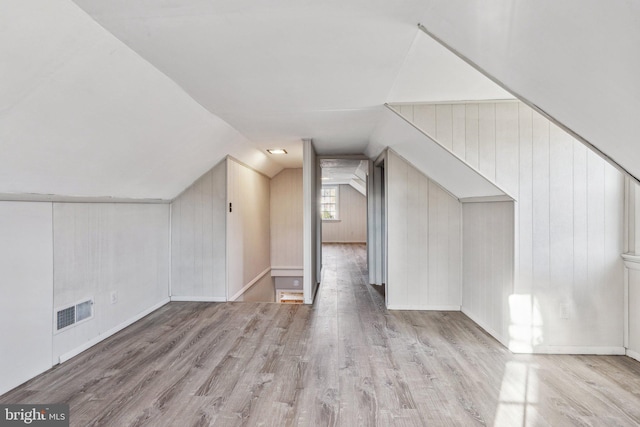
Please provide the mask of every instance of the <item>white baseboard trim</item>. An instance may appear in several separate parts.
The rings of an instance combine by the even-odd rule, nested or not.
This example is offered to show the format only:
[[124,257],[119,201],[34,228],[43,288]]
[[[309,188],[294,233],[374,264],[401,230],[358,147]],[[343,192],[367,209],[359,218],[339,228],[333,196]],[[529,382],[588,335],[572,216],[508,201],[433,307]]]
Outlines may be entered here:
[[387,310],[399,310],[422,311],[460,311],[461,307],[454,305],[410,305],[392,304],[387,306]]
[[612,346],[535,346],[532,352],[527,352],[527,354],[549,354],[572,355],[625,355],[626,352],[624,347]]
[[143,311],[132,318],[97,336],[78,347],[59,356],[59,363],[63,363],[113,335],[118,332],[134,323],[170,302],[170,298],[167,298]]
[[171,301],[174,302],[226,302],[226,297],[220,297],[198,296],[171,296]]
[[234,301],[238,298],[259,281],[267,274],[271,271],[271,267],[268,267],[262,272],[247,284],[244,287],[231,297],[230,296],[229,301]]
[[479,317],[474,314],[464,307],[462,307],[460,311],[490,335],[504,346],[508,348],[508,343],[506,343],[502,336],[496,332],[493,328],[488,327],[488,326],[485,322],[480,320]]
[[626,355],[629,357],[638,361],[640,361],[640,353],[637,352],[629,349],[626,349]]

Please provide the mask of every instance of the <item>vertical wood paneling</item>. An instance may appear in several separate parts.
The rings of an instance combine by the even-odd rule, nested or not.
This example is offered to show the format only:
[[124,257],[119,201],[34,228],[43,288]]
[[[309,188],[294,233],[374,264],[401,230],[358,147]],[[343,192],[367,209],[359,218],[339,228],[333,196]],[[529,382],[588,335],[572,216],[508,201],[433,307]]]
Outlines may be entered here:
[[447,149],[452,150],[453,148],[453,116],[452,105],[446,104],[438,104],[436,107],[436,140]]
[[497,103],[495,106],[495,123],[496,183],[508,193],[517,199],[518,195],[519,153],[519,108],[517,103]]
[[171,285],[172,297],[194,297],[224,300],[226,284],[226,219],[226,162],[221,162],[199,179],[172,203],[171,227],[172,239],[172,281]]
[[449,270],[448,265],[448,258],[449,254],[448,243],[448,234],[449,230],[448,225],[448,195],[434,182],[430,180],[429,187],[429,219],[428,244],[430,249],[428,254],[429,276],[429,301],[442,301],[446,299],[447,292],[447,288],[450,284],[446,282]]
[[391,151],[389,151],[386,170],[388,181],[387,201],[388,211],[388,248],[387,252],[388,266],[388,284],[387,289],[389,306],[407,306],[407,257],[408,253],[407,234],[407,178],[407,163],[400,158]]
[[419,292],[410,294],[411,298],[418,298],[419,304],[426,307],[430,304],[429,295],[429,246],[428,242],[429,230],[430,180],[413,168],[412,169],[419,174],[415,176],[419,186],[411,188],[415,188],[419,196],[416,204],[409,204],[409,211],[417,211],[418,215],[417,221],[413,227],[415,231],[416,236],[419,240],[418,247],[414,246],[410,247],[410,252],[417,254],[418,262],[410,265],[421,266],[416,283],[419,279]]
[[448,205],[448,211],[447,215],[448,223],[448,233],[447,237],[448,253],[448,268],[445,292],[446,296],[445,301],[459,301],[461,305],[462,281],[461,275],[462,261],[461,231],[462,219],[462,211],[461,202],[450,196],[446,198]]
[[587,184],[588,180],[587,169],[587,163],[588,149],[581,144],[573,143],[573,225],[573,271],[574,293],[579,294],[583,292],[589,292],[587,285],[588,281],[588,198],[589,193]]
[[436,132],[436,105],[415,105],[413,110],[414,118],[414,124],[419,128],[429,135],[435,138]]
[[[604,183],[604,234],[605,238],[604,245],[604,262],[603,281],[610,284],[624,283],[623,262],[619,255],[624,243],[624,178],[621,173],[609,165],[603,162],[605,166]],[[624,314],[622,310],[611,310],[605,320],[600,324],[599,335],[610,341],[606,344],[611,346],[620,345],[620,337],[608,332],[614,330],[621,331],[624,327]],[[622,286],[598,286],[603,305],[610,307],[619,307],[624,304],[624,291]],[[640,307],[636,306],[631,309],[636,310]]]
[[487,178],[495,182],[496,174],[496,136],[495,131],[496,127],[495,112],[495,103],[487,103],[485,104],[479,104],[478,135],[479,156],[478,165],[478,170]]
[[366,197],[349,185],[339,185],[339,221],[323,221],[322,230],[322,238],[323,242],[366,243],[367,202]]
[[263,175],[231,159],[227,159],[229,185],[227,194],[228,202],[232,204],[232,212],[227,212],[227,252],[228,256],[227,263],[228,280],[227,285],[228,298],[231,299],[247,285],[255,279],[263,272],[270,267],[271,260],[270,253],[270,179]]
[[398,105],[398,109],[399,113],[409,120],[413,122],[414,120],[414,106],[412,105],[400,105],[399,107]]
[[[143,312],[165,301],[169,296],[169,206],[149,204],[73,203],[54,203],[53,227],[54,231],[54,307],[64,307],[87,298],[94,298],[94,318],[55,335],[53,341],[53,356],[55,360],[63,354],[74,350]],[[110,300],[111,291],[117,293],[117,303],[112,304]]]
[[224,162],[218,167],[214,167],[210,174],[212,185],[212,236],[211,241],[213,256],[213,261],[211,275],[211,295],[225,296],[226,290],[226,234],[227,226],[226,222],[227,204],[227,179],[226,162]]
[[533,240],[533,267],[534,287],[537,292],[548,288],[550,279],[549,274],[550,253],[549,206],[549,122],[537,114],[533,116],[532,131],[533,157],[532,162],[534,173],[532,193],[532,202],[533,210],[532,214]]
[[466,104],[456,104],[452,106],[452,152],[462,159],[465,159],[466,155]]
[[[594,299],[599,283],[603,279],[604,264],[603,260],[605,248],[604,222],[605,202],[604,192],[605,182],[605,167],[596,154],[589,152],[587,158],[588,211],[587,231],[588,239],[588,274],[589,278],[588,287],[588,291]],[[593,324],[589,326],[598,326]]]
[[502,342],[508,344],[510,337],[506,332],[509,298],[512,293],[513,263],[513,202],[498,202],[494,203],[462,203],[463,222],[463,305],[462,310],[475,321]]
[[442,233],[440,213],[441,209],[441,189],[433,182],[429,180],[428,187],[428,220],[427,243],[429,250],[427,254],[428,276],[427,282],[428,288],[427,301],[434,301],[438,299],[441,285],[440,280],[440,271],[442,268],[440,261],[442,254],[440,244],[440,234]]
[[53,275],[52,207],[51,203],[0,202],[0,275],[2,282],[0,289],[0,335],[3,343],[0,352],[0,395],[52,367],[52,309]]
[[460,277],[461,253],[460,228],[461,214],[459,201],[453,197],[403,159],[390,150],[387,164],[388,192],[388,273],[387,294],[389,307],[399,309],[459,309],[461,302]]
[[285,169],[271,179],[271,267],[296,267],[302,269],[303,262],[302,249],[303,239],[302,169]]
[[[513,254],[517,262],[515,297],[529,297],[531,329],[540,331],[530,345],[541,351],[552,351],[560,346],[615,346],[619,341],[621,271],[619,254],[625,249],[622,235],[623,187],[621,174],[578,142],[523,104],[511,102],[498,103],[467,103],[464,110],[464,160],[516,198],[517,231],[514,236],[517,251]],[[497,309],[493,302],[506,289],[503,281],[497,288],[480,289],[463,286],[463,300],[473,306],[480,300],[486,316]],[[452,103],[452,152],[460,156],[458,139],[461,132],[456,124],[463,111]],[[479,278],[492,272],[478,265],[473,267]],[[444,113],[433,125],[447,126],[447,117]],[[438,113],[448,111],[444,105],[432,106]],[[435,271],[430,271],[430,278],[434,280]],[[448,134],[438,132],[441,137],[448,138]],[[425,114],[423,126],[428,122]]]
[[519,103],[519,178],[519,197],[517,201],[518,217],[517,237],[518,247],[517,259],[518,271],[517,292],[526,295],[531,295],[533,291],[533,184],[533,144],[532,140],[533,112],[526,104]]
[[629,337],[628,348],[637,355],[640,355],[640,310],[637,309],[640,307],[640,270],[628,269],[629,291],[628,299],[629,309]]
[[[426,237],[428,232],[426,218],[421,217],[421,205],[424,198],[424,193],[420,191],[422,182],[425,181],[424,176],[414,168],[407,167],[407,191],[406,195],[407,199],[406,212],[407,234],[407,247],[412,249],[407,251],[407,257],[406,261],[409,266],[420,266],[425,260],[423,257],[425,253],[424,249],[427,245]],[[409,299],[414,298],[418,300],[420,304],[426,304],[422,290],[428,287],[428,279],[423,268],[416,268],[416,272],[412,274],[406,285],[407,296],[403,304],[409,304]]]
[[479,168],[479,104],[465,104],[465,111],[466,115],[465,124],[465,135],[466,139],[465,148],[465,159],[468,164],[477,169]]
[[[556,296],[555,301],[550,300],[547,309],[548,318],[562,322],[560,304],[566,305],[566,310],[571,318],[576,317],[571,315],[572,308],[570,303],[573,291],[573,271],[574,243],[573,234],[574,230],[573,217],[573,146],[571,138],[556,126],[551,123],[549,130],[550,155],[549,160],[549,253],[550,259],[549,268],[550,286]],[[558,331],[561,335],[565,332],[558,329],[551,329],[547,334],[547,340],[558,342],[560,340],[550,335]]]

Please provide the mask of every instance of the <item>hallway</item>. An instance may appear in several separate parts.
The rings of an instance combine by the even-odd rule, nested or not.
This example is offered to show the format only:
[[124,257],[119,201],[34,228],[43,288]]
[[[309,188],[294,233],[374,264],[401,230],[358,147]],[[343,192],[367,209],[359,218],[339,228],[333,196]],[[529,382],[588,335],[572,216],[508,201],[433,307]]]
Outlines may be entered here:
[[286,426],[487,425],[491,426],[546,425],[638,425],[640,421],[640,364],[624,356],[554,356],[513,355],[460,312],[385,311],[383,294],[367,283],[365,245],[351,244],[323,245],[324,262],[323,280],[314,306],[261,303],[170,303],[133,325],[69,361],[58,366],[0,397],[0,403],[70,403],[71,425],[227,426],[244,425]]

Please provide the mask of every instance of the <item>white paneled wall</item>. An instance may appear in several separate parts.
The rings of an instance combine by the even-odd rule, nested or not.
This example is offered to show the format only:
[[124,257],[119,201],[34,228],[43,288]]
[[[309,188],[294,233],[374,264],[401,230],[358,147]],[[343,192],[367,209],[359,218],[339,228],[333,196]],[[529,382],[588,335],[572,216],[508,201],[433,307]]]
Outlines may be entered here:
[[171,265],[171,300],[226,301],[226,209],[227,203],[226,196],[227,188],[226,160],[217,165],[199,179],[172,202],[171,227],[172,254]]
[[[528,319],[519,318],[518,322],[528,322],[530,331],[540,331],[527,337],[514,336],[511,347],[519,351],[556,352],[618,353],[622,351],[623,307],[623,269],[620,255],[623,251],[624,184],[622,174],[602,159],[525,105],[518,102],[492,102],[463,104],[402,106],[401,112],[446,146],[451,145],[452,152],[480,171],[516,199],[516,276],[512,307],[518,314],[523,312],[516,305],[525,304]],[[460,139],[463,133],[465,142],[463,151]],[[456,140],[455,148],[449,139]]]
[[53,294],[53,255],[52,204],[46,203],[0,202],[0,275],[2,282],[0,286],[0,335],[2,342],[0,346],[0,395],[48,369],[52,366]]
[[[54,308],[63,308],[89,298],[94,300],[94,318],[53,335],[53,362],[57,364],[59,357],[63,360],[95,343],[134,320],[154,310],[169,300],[169,204],[62,203],[53,203],[54,291]],[[110,297],[115,292],[117,301],[113,304]]]
[[367,202],[366,197],[349,185],[339,185],[339,220],[335,221],[323,221],[322,228],[322,238],[323,242],[344,243],[366,243],[367,209]]
[[509,345],[509,299],[514,291],[514,202],[488,202],[486,203],[462,203],[463,221],[463,286],[462,311],[505,345]]
[[270,246],[270,178],[230,158],[227,161],[227,202],[232,205],[232,212],[227,211],[227,294],[229,300],[235,300],[253,284],[260,280],[264,275],[269,273],[271,267]]
[[627,276],[628,294],[628,306],[627,310],[628,316],[627,345],[627,354],[639,361],[640,359],[640,271],[640,258],[636,256],[634,260],[626,262],[628,268],[626,272]]
[[302,168],[295,169],[285,169],[271,179],[271,199],[270,203],[271,223],[271,265],[273,269],[289,268],[293,267],[302,270],[303,266],[303,211]]
[[461,269],[462,261],[461,238],[461,203],[456,199],[406,161],[389,149],[385,171],[387,178],[387,214],[388,256],[387,291],[388,309],[414,309],[459,310],[461,303]]
[[627,234],[626,238],[627,242],[627,252],[623,255],[625,267],[625,294],[626,298],[625,305],[625,347],[628,349],[626,354],[640,361],[640,186],[629,179],[628,178],[627,189]]

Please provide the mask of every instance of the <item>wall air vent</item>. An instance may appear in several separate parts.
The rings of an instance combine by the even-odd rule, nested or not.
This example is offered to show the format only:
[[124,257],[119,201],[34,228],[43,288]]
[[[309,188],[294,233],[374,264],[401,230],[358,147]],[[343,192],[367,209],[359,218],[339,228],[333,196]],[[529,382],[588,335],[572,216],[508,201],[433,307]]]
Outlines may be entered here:
[[64,308],[56,309],[55,316],[56,333],[82,322],[91,319],[93,316],[93,299],[89,299]]
[[75,322],[75,305],[61,310],[57,312],[57,330],[60,330],[69,326],[73,325]]

